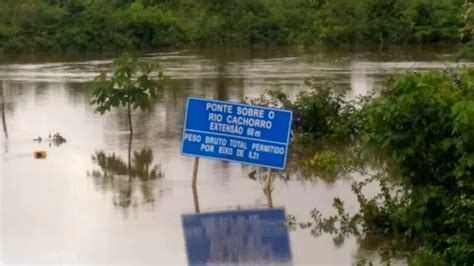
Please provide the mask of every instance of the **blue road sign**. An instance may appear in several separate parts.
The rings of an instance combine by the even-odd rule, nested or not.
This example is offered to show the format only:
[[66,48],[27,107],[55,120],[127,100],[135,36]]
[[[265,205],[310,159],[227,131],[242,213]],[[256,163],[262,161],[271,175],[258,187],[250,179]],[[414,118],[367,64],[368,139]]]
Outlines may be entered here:
[[182,222],[186,247],[186,251],[189,265],[196,265],[223,264],[228,265],[241,264],[282,265],[291,265],[291,252],[288,231],[285,225],[285,211],[281,208],[276,209],[266,209],[248,210],[226,211],[182,216]]
[[182,143],[182,155],[195,156],[243,163],[278,169],[285,169],[292,118],[292,111],[230,102],[188,97]]

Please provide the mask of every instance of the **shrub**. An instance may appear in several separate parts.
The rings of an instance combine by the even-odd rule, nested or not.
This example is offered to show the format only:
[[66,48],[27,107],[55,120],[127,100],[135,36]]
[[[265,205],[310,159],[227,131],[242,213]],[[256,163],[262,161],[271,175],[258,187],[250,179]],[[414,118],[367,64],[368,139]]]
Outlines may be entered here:
[[392,80],[385,89],[365,106],[362,112],[363,137],[367,142],[387,151],[400,170],[402,185],[406,194],[406,200],[389,206],[385,204],[383,208],[389,207],[389,215],[385,217],[387,230],[400,236],[415,240],[417,244],[433,253],[445,258],[447,262],[462,265],[472,263],[474,256],[474,202],[472,198],[474,191],[474,183],[472,179],[474,171],[474,69],[468,69],[453,73],[446,72],[408,73]]
[[[313,218],[314,222],[299,224],[311,228],[312,232],[329,229],[327,232],[339,236],[347,234],[343,221],[357,222],[366,234],[380,234],[391,237],[395,244],[404,243],[409,245],[413,251],[410,262],[414,265],[471,265],[474,259],[474,182],[472,178],[474,171],[474,68],[447,72],[407,73],[391,79],[381,91],[367,99],[360,110],[356,109],[355,114],[351,113],[349,124],[356,126],[354,142],[350,144],[359,147],[370,147],[387,155],[388,165],[398,168],[395,172],[383,171],[368,177],[360,182],[354,182],[352,188],[356,195],[361,210],[352,216],[341,210],[342,203],[337,205],[338,215],[323,219],[319,216]],[[284,94],[279,93],[274,97],[285,106],[292,106],[296,117],[304,117],[309,110],[322,117],[318,122],[325,121],[324,117],[337,119],[344,117],[319,111],[320,108],[340,109],[328,107],[335,101],[328,101],[328,94],[310,97],[311,101],[298,97],[295,102],[289,101]],[[345,168],[334,164],[341,161],[335,154],[318,152],[309,164],[326,170],[345,171]],[[379,183],[380,193],[372,198],[368,198],[363,192],[364,187],[371,182]],[[332,132],[319,130],[324,127],[312,120],[317,126],[318,132]],[[317,103],[327,106],[315,108],[312,104]],[[297,129],[307,130],[308,127],[298,125]],[[354,170],[361,165],[354,165]],[[295,107],[301,104],[303,108]]]
[[355,117],[357,114],[354,103],[345,99],[345,90],[336,88],[330,84],[326,83],[321,83],[316,79],[312,78],[305,81],[308,90],[302,92],[297,95],[296,99],[292,101],[288,95],[279,90],[268,91],[266,96],[252,102],[254,103],[272,106],[278,106],[293,110],[293,118],[292,129],[294,133],[300,133],[321,141],[326,140],[344,140],[355,136],[358,129]]

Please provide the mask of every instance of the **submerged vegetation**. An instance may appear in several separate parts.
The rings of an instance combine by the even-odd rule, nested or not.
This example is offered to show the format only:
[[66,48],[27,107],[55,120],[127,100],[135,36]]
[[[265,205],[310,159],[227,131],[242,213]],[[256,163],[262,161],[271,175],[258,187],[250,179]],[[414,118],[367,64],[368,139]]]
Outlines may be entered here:
[[63,144],[67,142],[65,138],[59,133],[58,132],[53,135],[49,134],[48,137],[43,138],[39,136],[36,138],[32,140],[36,142],[39,144],[43,141],[47,142],[51,148],[51,145],[58,147]]
[[[472,14],[467,11],[471,1],[459,0],[362,0],[358,1],[346,0],[156,0],[1,0],[0,5],[0,50],[7,52],[46,51],[92,51],[126,49],[150,49],[171,46],[192,45],[203,46],[230,45],[234,46],[261,45],[337,45],[369,42],[383,44],[426,43],[445,41],[458,41],[461,33],[460,29],[464,28],[464,35],[469,29],[470,20],[463,19],[463,14]],[[464,41],[472,44],[472,40]]]
[[[371,226],[380,218],[386,231],[400,237],[411,239],[422,248],[423,253],[415,258],[423,265],[423,257],[429,255],[443,260],[448,264],[466,265],[474,262],[474,202],[472,198],[474,194],[474,183],[472,179],[474,171],[474,69],[468,69],[455,73],[435,72],[424,74],[408,73],[394,80],[381,92],[380,96],[373,98],[362,110],[362,138],[367,142],[387,152],[400,170],[400,176],[396,179],[404,189],[404,194],[399,197],[394,197],[387,191],[382,204],[374,202],[370,205],[362,206],[362,210],[371,210],[370,214],[379,213],[381,217],[374,216],[364,222]],[[369,216],[363,213],[364,219]]]
[[356,114],[354,105],[348,104],[345,100],[345,93],[347,90],[342,89],[336,91],[333,87],[330,83],[325,83],[321,84],[317,79],[312,78],[305,81],[305,84],[310,90],[301,92],[297,97],[295,101],[291,101],[288,96],[281,90],[277,90],[269,91],[267,97],[263,96],[258,99],[250,100],[255,104],[286,108],[294,111],[292,125],[292,129],[297,132],[304,134],[302,137],[317,139],[334,140],[341,140],[353,136],[356,132],[355,124],[350,124],[355,120],[351,117]]
[[[295,118],[295,135],[311,139],[317,143],[335,139],[345,139],[347,145],[368,156],[374,160],[382,154],[388,163],[382,164],[382,171],[368,176],[366,180],[354,183],[352,187],[360,206],[360,211],[352,216],[344,211],[344,204],[337,198],[334,204],[338,214],[324,219],[316,209],[312,214],[314,222],[298,224],[303,228],[311,228],[316,236],[322,231],[335,234],[338,241],[346,234],[383,234],[398,242],[409,243],[413,251],[409,261],[415,265],[471,265],[474,260],[474,183],[472,178],[474,174],[474,68],[453,71],[418,73],[407,73],[390,79],[382,90],[355,102],[344,101],[340,92],[332,91],[327,86],[309,82],[310,90],[299,95],[292,101],[280,91],[269,93],[269,98],[262,97],[260,101],[293,109],[295,117],[312,117],[315,127],[304,126]],[[327,173],[349,168],[361,169],[356,160],[342,160],[320,143],[321,150],[312,153],[304,160],[306,164]],[[380,195],[368,199],[363,192],[365,185],[376,182],[381,189]],[[290,224],[297,224],[294,217],[290,217]],[[390,171],[387,167],[396,167],[397,171]]]

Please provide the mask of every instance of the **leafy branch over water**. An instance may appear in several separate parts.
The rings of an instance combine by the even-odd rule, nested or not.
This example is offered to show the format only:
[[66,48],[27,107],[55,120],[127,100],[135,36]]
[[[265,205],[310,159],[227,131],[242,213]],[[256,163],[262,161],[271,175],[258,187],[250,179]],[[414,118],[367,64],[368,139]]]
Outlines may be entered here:
[[113,108],[117,108],[124,105],[127,109],[130,133],[134,134],[132,122],[131,109],[140,109],[143,111],[147,111],[151,109],[155,100],[158,98],[158,93],[163,87],[163,81],[165,78],[161,72],[159,72],[156,80],[150,75],[157,69],[157,65],[153,62],[147,61],[140,61],[125,54],[121,57],[115,60],[113,64],[114,71],[110,79],[106,73],[101,73],[95,80],[91,88],[92,95],[93,99],[91,103],[96,105],[96,112],[103,114],[109,111]]

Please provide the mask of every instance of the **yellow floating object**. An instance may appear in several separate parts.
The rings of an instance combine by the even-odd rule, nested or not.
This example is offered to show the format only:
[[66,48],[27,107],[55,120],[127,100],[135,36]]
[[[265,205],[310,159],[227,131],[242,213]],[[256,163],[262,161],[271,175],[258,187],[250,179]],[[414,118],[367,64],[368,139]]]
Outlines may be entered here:
[[34,151],[33,154],[36,159],[46,159],[47,155],[47,152],[45,151]]

